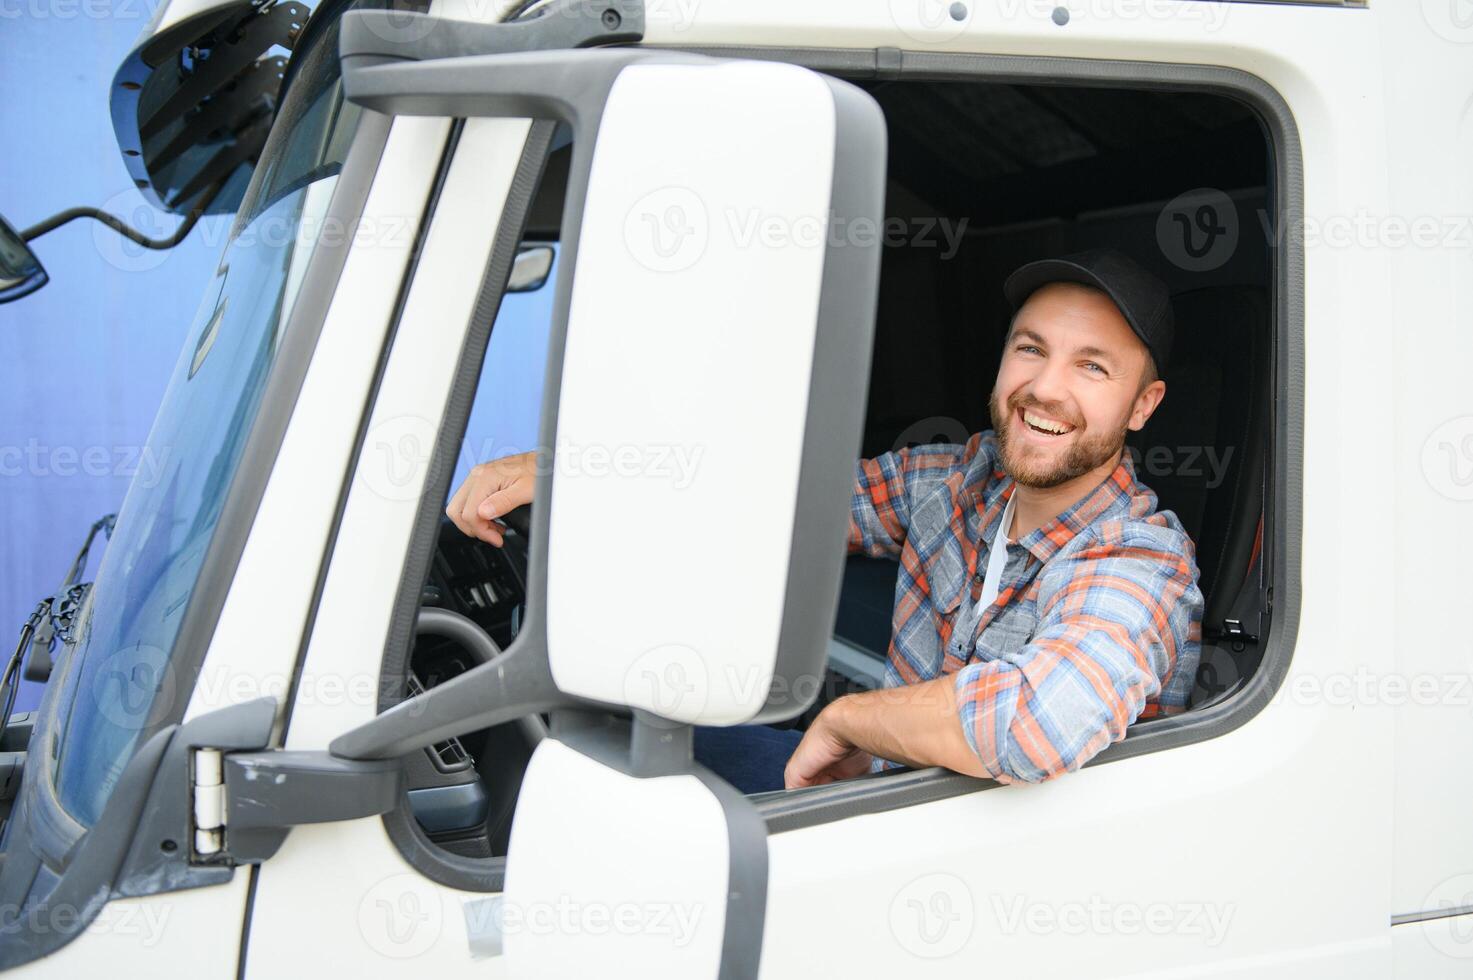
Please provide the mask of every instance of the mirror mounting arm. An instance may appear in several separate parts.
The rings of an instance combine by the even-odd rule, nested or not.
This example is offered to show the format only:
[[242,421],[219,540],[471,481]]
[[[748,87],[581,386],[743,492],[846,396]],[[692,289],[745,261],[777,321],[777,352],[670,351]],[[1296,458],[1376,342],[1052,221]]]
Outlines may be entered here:
[[340,55],[375,61],[430,61],[468,56],[589,47],[640,42],[644,38],[645,16],[643,0],[557,0],[540,13],[504,22],[490,23],[463,21],[395,10],[358,10],[341,19]]
[[[543,643],[539,642],[543,634],[538,611],[531,612],[540,621],[536,629],[525,629],[505,652],[417,696],[405,700],[359,726],[336,737],[329,745],[329,753],[340,760],[365,761],[398,758],[449,737],[485,729],[537,713],[568,709],[621,712],[623,707],[564,694],[554,680]],[[444,610],[426,610],[442,636],[451,636],[472,647],[484,641],[484,635],[472,621]]]
[[88,206],[73,207],[51,216],[19,232],[21,240],[28,243],[76,219],[89,218],[100,222],[124,237],[145,248],[156,250],[166,250],[178,245],[189,233],[217,196],[223,185],[223,180],[208,188],[172,234],[160,239],[149,238],[110,213]]

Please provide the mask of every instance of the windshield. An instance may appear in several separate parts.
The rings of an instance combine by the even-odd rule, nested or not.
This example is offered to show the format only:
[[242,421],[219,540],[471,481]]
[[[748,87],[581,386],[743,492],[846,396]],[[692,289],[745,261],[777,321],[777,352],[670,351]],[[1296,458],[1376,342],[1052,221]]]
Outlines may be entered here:
[[94,583],[89,614],[78,643],[78,668],[69,673],[55,775],[57,795],[64,808],[83,825],[94,824],[145,728],[182,710],[190,692],[174,690],[168,661],[247,439],[309,258],[322,232],[327,206],[360,112],[342,100],[337,70],[335,22],[304,52],[209,287],[185,343],[149,437],[148,450],[161,464],[158,473],[133,480]]

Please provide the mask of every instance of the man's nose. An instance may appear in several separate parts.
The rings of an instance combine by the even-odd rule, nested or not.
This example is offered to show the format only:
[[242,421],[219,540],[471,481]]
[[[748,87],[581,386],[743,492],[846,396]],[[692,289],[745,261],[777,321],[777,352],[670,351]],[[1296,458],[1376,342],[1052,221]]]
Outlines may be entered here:
[[1035,400],[1048,406],[1059,406],[1068,402],[1068,389],[1065,375],[1066,367],[1059,362],[1049,362],[1044,364],[1034,377],[1030,389]]

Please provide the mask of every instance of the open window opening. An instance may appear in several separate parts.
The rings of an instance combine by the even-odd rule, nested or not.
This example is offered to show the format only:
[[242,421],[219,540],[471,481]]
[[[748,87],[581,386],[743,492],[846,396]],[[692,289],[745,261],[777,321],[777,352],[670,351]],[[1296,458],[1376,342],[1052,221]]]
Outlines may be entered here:
[[[908,445],[961,441],[990,427],[988,403],[1011,313],[1000,286],[1008,273],[1027,261],[1106,245],[1125,251],[1169,284],[1176,312],[1176,350],[1162,371],[1168,394],[1144,429],[1126,440],[1139,477],[1180,520],[1194,541],[1204,600],[1201,658],[1191,711],[1229,701],[1260,668],[1271,612],[1275,436],[1274,216],[1278,207],[1272,145],[1258,114],[1241,100],[1203,91],[900,79],[862,82],[884,109],[890,136],[885,236],[875,345],[861,456],[871,457]],[[535,448],[569,153],[567,145],[553,151],[530,209],[522,252],[547,251],[553,275],[506,296],[495,322],[451,489],[475,463]],[[504,856],[521,775],[539,736],[536,724],[510,723],[435,745],[411,769],[409,793],[418,836],[460,860]],[[514,521],[501,549],[464,537],[448,520],[441,524],[422,604],[471,619],[502,649],[516,634],[526,596],[527,540]],[[891,630],[897,563],[857,556],[848,560],[818,702],[778,727],[803,728],[835,696],[881,685]],[[494,654],[444,630],[421,630],[409,659],[409,690],[429,689]],[[480,880],[459,864],[439,875],[466,888]]]
[[[1126,438],[1138,478],[1178,517],[1196,545],[1203,597],[1202,654],[1190,707],[1199,708],[1232,696],[1258,668],[1267,631],[1271,589],[1264,552],[1273,418],[1271,287],[1272,154],[1265,131],[1252,108],[1226,96],[1198,92],[904,80],[868,85],[885,112],[890,131],[887,228],[863,457],[925,443],[958,442],[991,426],[987,405],[1012,313],[1001,290],[1006,275],[1025,262],[1107,245],[1124,251],[1169,285],[1176,317],[1176,348],[1161,372],[1168,393],[1143,429]],[[857,555],[848,560],[830,663],[849,683],[869,688],[880,680],[890,638],[896,563]]]

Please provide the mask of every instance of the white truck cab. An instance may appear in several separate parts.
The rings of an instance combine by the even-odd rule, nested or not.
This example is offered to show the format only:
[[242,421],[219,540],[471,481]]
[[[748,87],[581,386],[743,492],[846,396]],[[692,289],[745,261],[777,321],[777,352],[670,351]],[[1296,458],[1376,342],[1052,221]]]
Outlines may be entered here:
[[[814,0],[437,0],[389,9],[380,0],[171,0],[119,70],[111,96],[120,149],[137,184],[162,210],[237,214],[152,430],[167,470],[130,488],[93,582],[54,601],[43,704],[3,733],[14,784],[0,847],[0,964],[18,976],[367,977],[1270,976],[1447,978],[1473,972],[1472,650],[1459,625],[1473,575],[1473,397],[1466,382],[1473,275],[1473,26],[1456,0],[1390,3],[1073,0]],[[982,427],[1005,318],[1000,277],[1026,260],[1106,243],[1132,251],[1173,287],[1179,336],[1161,411],[1130,443],[1138,473],[1192,533],[1205,601],[1197,688],[1189,711],[1142,721],[1080,771],[1029,786],[906,767],[812,788],[745,796],[691,760],[695,726],[805,723],[826,696],[882,684],[896,564],[843,554],[855,460],[908,444],[961,441]],[[544,453],[535,502],[498,548],[460,536],[443,516],[460,473],[508,448],[479,425],[526,408]],[[6,299],[44,283],[37,236],[3,228]]]

